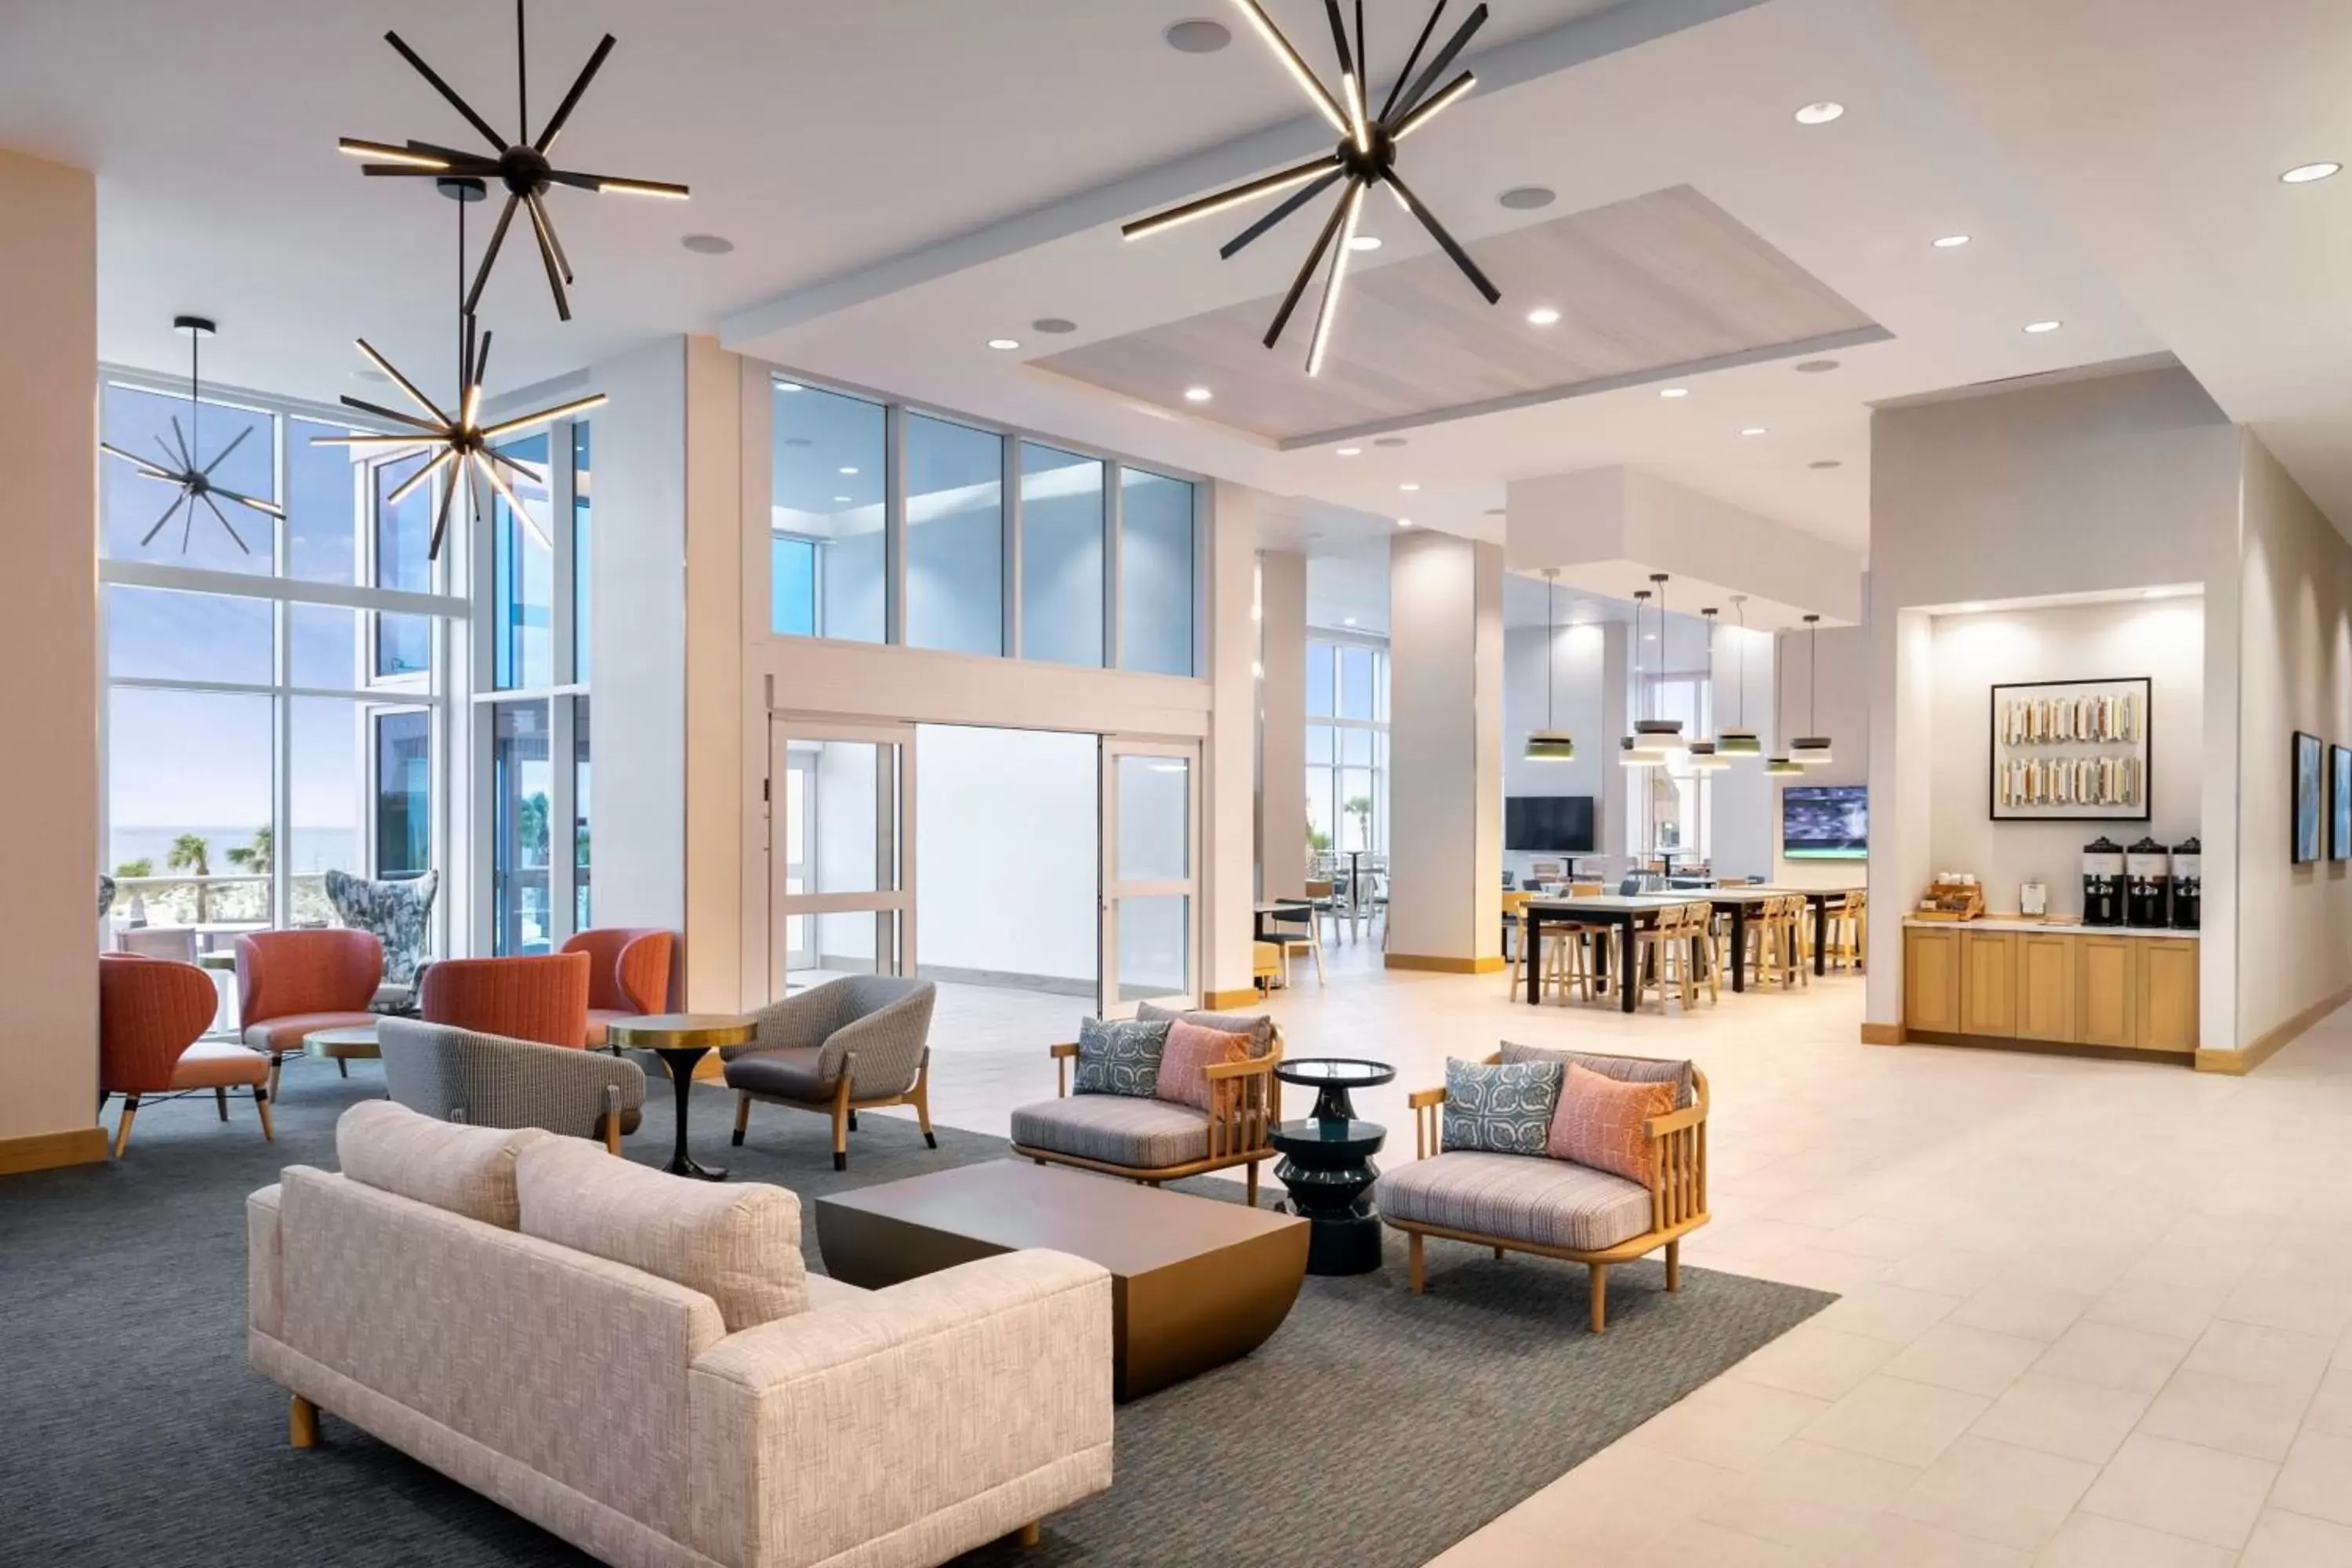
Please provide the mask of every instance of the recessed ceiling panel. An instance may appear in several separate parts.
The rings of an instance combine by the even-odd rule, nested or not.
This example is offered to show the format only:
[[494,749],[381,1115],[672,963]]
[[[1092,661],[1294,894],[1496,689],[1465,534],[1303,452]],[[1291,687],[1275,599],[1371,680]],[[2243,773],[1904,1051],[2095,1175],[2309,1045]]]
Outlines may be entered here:
[[[1490,307],[1467,287],[1448,258],[1434,251],[1380,266],[1356,257],[1343,315],[1319,378],[1304,375],[1307,331],[1297,328],[1271,352],[1260,341],[1278,300],[1272,296],[1043,357],[1032,363],[1130,398],[1199,414],[1182,396],[1189,386],[1213,389],[1212,417],[1277,442],[1481,408],[1508,400],[1561,396],[1652,373],[1767,353],[1781,346],[1799,353],[1843,334],[1878,332],[1868,317],[1693,188],[1678,185],[1473,242],[1472,252],[1502,290],[1502,303]],[[1557,322],[1537,327],[1526,318],[1540,307],[1559,311]]]

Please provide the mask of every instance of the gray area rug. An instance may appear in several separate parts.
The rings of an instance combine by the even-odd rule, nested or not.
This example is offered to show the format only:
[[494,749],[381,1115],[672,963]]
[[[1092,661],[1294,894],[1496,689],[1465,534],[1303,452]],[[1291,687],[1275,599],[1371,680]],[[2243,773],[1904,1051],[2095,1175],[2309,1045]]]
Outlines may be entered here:
[[[262,1142],[247,1104],[224,1127],[208,1099],[147,1106],[125,1161],[0,1182],[0,1319],[10,1339],[7,1415],[0,1429],[0,1565],[334,1563],[358,1568],[438,1564],[576,1564],[590,1561],[560,1541],[329,1415],[320,1448],[299,1454],[285,1446],[285,1394],[245,1364],[245,1196],[289,1163],[333,1167],[331,1125],[341,1109],[381,1091],[375,1064],[354,1063],[348,1081],[299,1059],[289,1064],[274,1145]],[[1120,1408],[1112,1490],[1047,1521],[1040,1550],[990,1547],[961,1560],[970,1568],[1167,1568],[1246,1563],[1300,1568],[1414,1568],[1832,1300],[1821,1292],[1687,1268],[1680,1295],[1667,1297],[1655,1262],[1613,1271],[1609,1333],[1588,1335],[1583,1269],[1431,1242],[1429,1295],[1410,1296],[1399,1237],[1381,1274],[1308,1281],[1283,1330],[1246,1360]],[[898,1117],[866,1117],[846,1174],[834,1173],[821,1118],[759,1106],[746,1148],[728,1147],[731,1100],[708,1086],[695,1094],[696,1157],[811,1196],[1003,1155],[1002,1141],[942,1128],[936,1153]],[[655,1164],[666,1159],[672,1107],[657,1081],[629,1155]],[[1238,1202],[1239,1184],[1204,1180],[1191,1189]]]

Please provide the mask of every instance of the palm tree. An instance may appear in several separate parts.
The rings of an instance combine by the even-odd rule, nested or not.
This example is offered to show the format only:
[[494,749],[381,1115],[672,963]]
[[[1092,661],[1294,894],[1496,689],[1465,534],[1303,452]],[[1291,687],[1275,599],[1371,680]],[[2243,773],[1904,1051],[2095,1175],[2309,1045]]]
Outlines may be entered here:
[[195,879],[195,920],[198,924],[207,923],[209,911],[209,841],[201,835],[191,832],[178,835],[168,853],[166,862],[168,869],[190,871]]
[[257,829],[248,847],[229,849],[225,857],[229,863],[248,873],[267,876],[272,871],[274,860],[274,829],[269,826],[264,826]]
[[131,879],[151,878],[154,875],[152,858],[140,858],[118,863],[114,875],[118,879]]
[[1343,816],[1359,819],[1357,835],[1359,848],[1369,848],[1369,824],[1373,804],[1369,796],[1359,795],[1348,798],[1343,805]]

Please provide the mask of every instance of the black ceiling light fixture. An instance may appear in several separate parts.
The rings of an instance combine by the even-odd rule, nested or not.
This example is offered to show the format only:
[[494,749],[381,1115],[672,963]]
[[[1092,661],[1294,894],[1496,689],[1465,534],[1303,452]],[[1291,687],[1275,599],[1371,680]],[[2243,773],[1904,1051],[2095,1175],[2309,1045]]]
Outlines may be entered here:
[[549,155],[579,100],[615,45],[614,37],[606,33],[537,137],[530,135],[523,0],[517,0],[518,139],[509,142],[394,32],[387,31],[385,40],[491,144],[487,155],[415,140],[398,145],[349,137],[339,140],[341,152],[368,160],[362,172],[369,176],[453,176],[499,182],[507,191],[507,200],[462,307],[467,314],[474,312],[519,206],[528,214],[560,320],[572,319],[565,286],[574,279],[544,200],[551,184],[561,184],[591,191],[685,199],[690,191],[685,184],[566,171],[553,167]]
[[1490,305],[1499,301],[1500,292],[1396,172],[1397,144],[1475,86],[1475,74],[1466,69],[1433,92],[1433,86],[1487,19],[1487,5],[1479,3],[1443,47],[1415,74],[1448,0],[1438,0],[1377,116],[1369,110],[1363,0],[1355,0],[1352,41],[1338,0],[1324,0],[1341,82],[1337,97],[1327,89],[1255,0],[1234,2],[1341,140],[1336,152],[1123,225],[1124,238],[1139,238],[1287,189],[1294,193],[1220,248],[1228,259],[1334,184],[1343,184],[1341,195],[1265,334],[1265,346],[1274,348],[1327,251],[1332,257],[1306,364],[1307,375],[1319,375],[1339,308],[1365,191],[1381,184],[1429,232]]
[[[1815,767],[1829,763],[1832,759],[1832,740],[1827,736],[1813,734],[1794,739],[1790,744],[1790,758],[1801,767]],[[1802,618],[1809,630],[1809,727],[1817,729],[1818,663],[1818,632],[1822,616],[1807,613]]]
[[367,433],[312,437],[312,445],[376,449],[382,457],[434,454],[385,497],[386,505],[395,505],[445,467],[448,470],[428,544],[427,560],[438,559],[455,494],[463,483],[479,521],[492,510],[479,486],[488,484],[544,543],[551,544],[544,527],[528,510],[499,470],[501,465],[536,482],[539,476],[490,444],[497,439],[603,405],[606,395],[597,394],[483,426],[478,420],[491,332],[478,330],[474,313],[463,304],[467,267],[465,208],[487,196],[485,183],[471,177],[445,175],[436,183],[440,192],[458,204],[458,395],[454,416],[442,409],[364,339],[354,340],[361,353],[406,395],[425,418],[343,395],[343,405],[409,428],[407,433]]
[[1738,619],[1738,708],[1734,728],[1719,731],[1717,741],[1718,753],[1727,757],[1761,757],[1762,750],[1759,735],[1745,724],[1745,684],[1747,634],[1744,607],[1748,595],[1736,594],[1730,596],[1730,602]]
[[1557,728],[1554,695],[1559,627],[1556,617],[1556,581],[1559,569],[1547,566],[1541,573],[1547,583],[1547,696],[1546,726],[1529,731],[1525,745],[1525,759],[1530,762],[1564,761],[1574,759],[1576,752],[1572,733]]
[[271,501],[237,493],[214,482],[210,476],[254,430],[248,424],[207,463],[201,460],[199,351],[202,339],[216,334],[216,322],[207,318],[183,314],[174,318],[173,327],[190,339],[189,426],[183,431],[177,414],[171,416],[174,443],[167,446],[159,435],[154,439],[165,460],[160,464],[101,441],[105,453],[131,465],[141,475],[175,487],[179,494],[138,542],[143,549],[184,509],[182,552],[189,551],[198,503],[209,510],[242,554],[252,552],[215,498],[249,509],[274,521],[285,516],[281,508]]

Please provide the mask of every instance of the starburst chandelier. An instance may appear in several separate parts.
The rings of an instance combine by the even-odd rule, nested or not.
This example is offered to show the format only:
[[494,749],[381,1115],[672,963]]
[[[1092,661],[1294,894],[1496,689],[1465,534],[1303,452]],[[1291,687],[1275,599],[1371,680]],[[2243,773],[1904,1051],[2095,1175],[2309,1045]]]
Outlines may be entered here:
[[209,510],[242,554],[251,551],[218,503],[218,497],[277,521],[284,516],[282,509],[273,502],[231,490],[213,481],[211,475],[256,428],[248,423],[209,463],[201,462],[201,409],[198,360],[201,339],[216,333],[216,323],[206,318],[184,314],[174,319],[174,329],[189,336],[191,352],[189,428],[183,430],[176,414],[171,417],[174,443],[167,446],[158,435],[154,440],[165,461],[160,464],[101,441],[102,451],[132,466],[142,476],[176,487],[178,494],[138,542],[146,547],[184,507],[185,513],[181,548],[184,554],[189,551],[198,503]]
[[560,320],[572,319],[566,286],[575,280],[544,200],[552,184],[599,192],[686,199],[690,189],[683,184],[554,169],[549,155],[581,98],[617,42],[606,33],[536,139],[530,132],[524,0],[516,0],[519,139],[509,142],[394,31],[384,38],[492,147],[487,155],[415,140],[398,144],[346,137],[338,142],[342,153],[368,160],[362,172],[370,176],[452,176],[499,182],[508,193],[506,202],[462,307],[467,315],[474,313],[518,208],[527,211]]
[[1319,376],[1339,304],[1366,190],[1381,185],[1426,229],[1491,306],[1500,300],[1500,292],[1396,172],[1397,145],[1471,89],[1475,75],[1466,69],[1433,92],[1435,83],[1487,19],[1487,5],[1479,3],[1444,47],[1415,74],[1448,0],[1438,0],[1377,116],[1368,109],[1369,72],[1363,0],[1355,0],[1352,41],[1338,0],[1324,0],[1340,74],[1339,94],[1329,92],[1255,0],[1234,0],[1279,61],[1341,138],[1336,152],[1123,225],[1122,236],[1134,240],[1288,189],[1294,193],[1222,247],[1219,255],[1228,259],[1334,184],[1344,184],[1333,210],[1286,295],[1263,341],[1269,350],[1277,344],[1298,302],[1328,252],[1331,260],[1307,359],[1307,374]]

